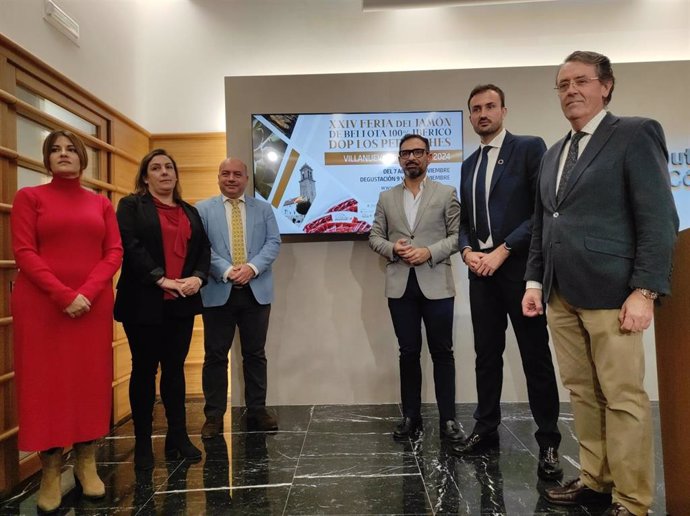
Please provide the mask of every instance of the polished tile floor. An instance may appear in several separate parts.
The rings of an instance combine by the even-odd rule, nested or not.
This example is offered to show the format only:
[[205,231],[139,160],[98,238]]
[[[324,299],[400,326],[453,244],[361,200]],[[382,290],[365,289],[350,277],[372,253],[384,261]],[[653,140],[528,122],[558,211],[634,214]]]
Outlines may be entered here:
[[[134,440],[131,421],[120,426],[101,442],[98,455],[99,470],[107,486],[107,497],[97,502],[82,500],[74,490],[65,495],[60,515],[275,515],[352,514],[421,515],[444,514],[473,515],[599,515],[605,508],[596,510],[579,507],[567,510],[546,504],[538,494],[547,484],[537,481],[536,473],[538,448],[532,435],[535,430],[527,404],[503,404],[500,451],[465,460],[449,456],[439,442],[436,406],[424,405],[424,435],[416,442],[394,442],[390,432],[401,416],[398,405],[341,406],[293,406],[272,408],[280,420],[279,433],[246,432],[242,409],[233,409],[226,417],[225,434],[213,440],[201,441],[199,432],[203,419],[202,402],[195,400],[188,402],[189,429],[193,441],[205,451],[202,459],[194,464],[184,461],[166,462],[163,453],[165,426],[162,407],[157,404],[154,445],[157,462],[152,474],[136,476],[132,465]],[[577,451],[569,405],[563,403],[561,413],[562,444],[560,449],[566,480],[578,472]],[[0,514],[36,514],[35,502],[38,478],[32,478],[0,506]],[[658,411],[655,406],[657,493],[653,514],[665,514],[661,450],[658,438]],[[467,433],[471,432],[473,405],[462,404],[458,406],[458,418]],[[74,481],[69,466],[62,482]]]

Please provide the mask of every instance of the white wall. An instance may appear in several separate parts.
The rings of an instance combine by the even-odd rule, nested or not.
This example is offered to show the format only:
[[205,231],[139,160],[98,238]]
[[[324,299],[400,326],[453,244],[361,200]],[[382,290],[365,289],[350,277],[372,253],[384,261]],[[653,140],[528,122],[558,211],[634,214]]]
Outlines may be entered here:
[[[369,249],[366,242],[302,242],[284,244],[274,267],[276,299],[273,304],[267,349],[269,360],[269,400],[271,404],[352,403],[357,404],[398,401],[397,345],[384,293],[384,260]],[[228,153],[250,163],[252,159],[250,120],[252,113],[301,113],[439,110],[464,108],[468,92],[477,84],[495,82],[505,89],[508,114],[505,127],[517,134],[539,134],[551,146],[571,128],[562,114],[553,85],[555,66],[515,68],[286,76],[234,77],[226,78],[226,94]],[[616,88],[609,108],[617,115],[641,115],[659,120],[665,129],[669,150],[684,150],[690,133],[690,103],[687,99],[687,86],[690,81],[690,61],[666,63],[635,63],[615,65]],[[469,311],[467,269],[456,254],[453,259],[456,294],[453,332],[456,363],[456,400],[463,402],[476,400],[472,325]],[[503,401],[526,401],[526,387],[517,345],[512,330],[508,330],[504,366]],[[646,387],[654,400],[658,394],[653,330],[645,333]],[[423,400],[433,402],[433,372],[427,350],[423,351]],[[233,363],[233,405],[242,405],[241,358],[236,348]],[[463,134],[465,156],[474,151],[480,142],[465,120]],[[676,204],[690,204],[690,189],[676,189]],[[660,102],[657,96],[648,94],[658,84],[664,84],[664,96],[675,102]],[[567,393],[561,388],[561,399],[567,399]]]
[[576,47],[593,49],[607,54],[615,62],[640,62],[690,59],[690,2],[685,0],[563,0],[556,2],[460,7],[362,13],[360,0],[56,0],[82,26],[81,47],[76,47],[42,19],[43,0],[0,0],[0,31],[152,132],[225,131],[223,77],[228,76],[479,68],[555,64]]

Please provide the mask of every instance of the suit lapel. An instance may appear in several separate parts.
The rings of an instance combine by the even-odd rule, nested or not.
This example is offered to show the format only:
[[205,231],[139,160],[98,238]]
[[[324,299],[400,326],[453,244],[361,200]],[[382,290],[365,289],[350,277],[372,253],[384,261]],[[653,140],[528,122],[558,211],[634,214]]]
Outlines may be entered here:
[[396,186],[397,190],[395,193],[395,203],[398,209],[399,214],[399,218],[403,221],[405,227],[408,231],[408,233],[412,233],[412,229],[410,228],[406,213],[405,214],[404,187],[401,183],[400,185]]
[[578,159],[572,171],[569,179],[559,204],[567,197],[594,158],[598,155],[615,130],[618,119],[609,113],[602,119],[602,120],[597,128],[592,135],[584,150]]
[[249,251],[252,247],[252,243],[251,240],[253,236],[253,232],[249,229],[253,227],[256,214],[255,205],[255,201],[253,198],[245,196],[245,236],[247,259],[249,259]]
[[480,154],[480,150],[479,148],[469,156],[466,162],[467,164],[465,168],[467,172],[467,177],[462,177],[462,187],[464,190],[464,199],[466,199],[468,204],[468,213],[471,219],[474,220],[474,202],[473,185],[477,162]]
[[214,203],[212,207],[212,216],[215,220],[214,224],[209,226],[211,227],[217,228],[221,233],[222,238],[227,250],[229,256],[231,254],[231,250],[229,238],[229,231],[227,217],[224,202],[224,197],[220,195],[214,198]]
[[558,148],[558,152],[552,153],[549,157],[545,157],[544,165],[542,166],[543,174],[542,182],[546,180],[547,194],[547,199],[549,204],[552,209],[555,209],[556,205],[557,181],[560,158],[563,152],[565,145],[568,140],[568,135],[567,135],[553,146]]

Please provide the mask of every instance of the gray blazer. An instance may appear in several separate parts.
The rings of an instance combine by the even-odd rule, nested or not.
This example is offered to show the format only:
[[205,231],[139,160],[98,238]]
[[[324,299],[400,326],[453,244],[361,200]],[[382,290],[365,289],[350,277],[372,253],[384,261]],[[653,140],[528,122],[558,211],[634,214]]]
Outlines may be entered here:
[[559,160],[566,138],[559,141],[546,152],[541,165],[531,243],[525,279],[543,282],[544,299],[548,300],[556,276],[559,291],[570,304],[585,309],[619,309],[633,288],[646,288],[664,294],[669,294],[672,254],[679,222],[670,186],[664,133],[659,123],[650,119],[634,117],[617,117],[609,113],[602,120],[577,162],[561,200],[556,203],[556,182]]
[[426,263],[415,267],[416,274],[421,290],[427,299],[441,299],[455,296],[455,289],[450,260],[450,256],[458,251],[458,240],[460,207],[455,189],[449,186],[443,185],[428,178],[425,183],[416,220],[413,227],[409,226],[404,210],[402,183],[380,194],[369,238],[369,247],[389,260],[386,267],[385,296],[391,298],[401,298],[405,291],[411,267],[392,252],[394,244],[399,238],[408,238],[415,247],[427,247],[431,253],[431,259]]
[[[278,255],[281,243],[279,230],[271,206],[263,201],[245,195],[247,260],[257,267],[259,274],[250,281],[249,285],[258,303],[263,304],[271,304],[273,297],[272,264]],[[223,274],[232,264],[227,218],[222,194],[199,202],[196,206],[211,244],[211,264],[208,283],[200,290],[204,307],[224,306],[231,294],[231,283],[223,281]]]

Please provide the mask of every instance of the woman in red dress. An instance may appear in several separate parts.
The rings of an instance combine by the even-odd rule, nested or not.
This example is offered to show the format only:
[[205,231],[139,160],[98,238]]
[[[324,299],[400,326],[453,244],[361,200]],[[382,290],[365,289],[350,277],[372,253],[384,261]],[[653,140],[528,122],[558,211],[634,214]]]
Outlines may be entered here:
[[38,451],[43,469],[38,499],[38,507],[45,512],[57,511],[61,502],[60,478],[63,448],[74,444],[76,459],[75,476],[86,497],[104,497],[105,486],[96,473],[94,440],[108,434],[111,415],[112,383],[112,320],[113,298],[112,279],[121,264],[123,253],[114,211],[108,199],[80,187],[80,177],[88,162],[86,150],[80,139],[71,132],[59,130],[48,134],[43,146],[43,163],[53,177],[50,184],[20,189],[14,198],[11,216],[12,244],[18,272],[11,300],[13,320],[15,370],[19,413],[19,450]]
[[129,391],[135,434],[134,466],[137,471],[151,471],[154,467],[152,440],[152,415],[156,392],[155,380],[159,364],[161,369],[160,390],[168,424],[165,442],[165,457],[198,460],[201,456],[200,450],[190,442],[186,427],[184,363],[190,347],[194,318],[203,309],[199,289],[206,280],[210,264],[210,245],[197,210],[181,199],[176,163],[163,149],[155,149],[142,159],[135,182],[136,192],[122,199],[118,205],[117,214],[124,250],[122,273],[118,281],[114,317],[123,323],[132,355],[132,368]]

